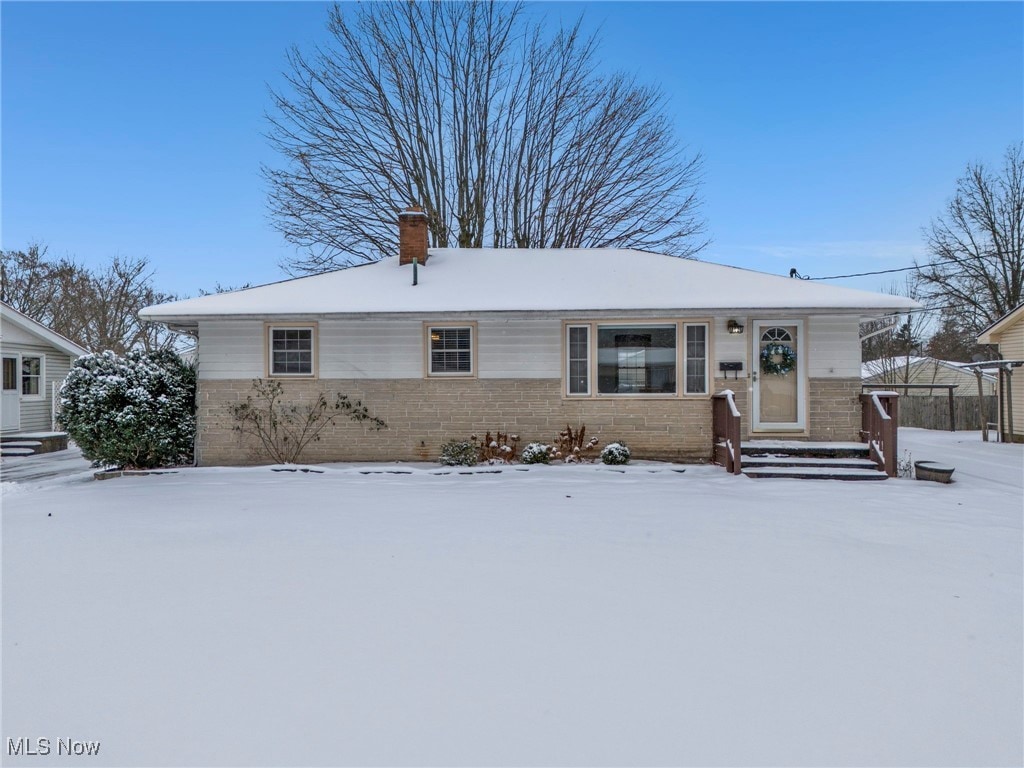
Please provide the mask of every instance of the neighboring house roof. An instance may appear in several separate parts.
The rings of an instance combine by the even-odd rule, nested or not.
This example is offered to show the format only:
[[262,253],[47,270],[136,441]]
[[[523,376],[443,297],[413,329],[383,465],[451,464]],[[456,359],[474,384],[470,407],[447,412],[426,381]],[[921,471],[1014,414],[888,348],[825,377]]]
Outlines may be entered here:
[[198,347],[196,343],[176,351],[178,357],[185,363],[191,365],[196,363],[198,359]]
[[993,344],[997,343],[997,339],[992,338],[998,336],[1018,321],[1024,320],[1024,302],[1004,315],[986,328],[978,335],[977,340],[979,344]]
[[913,299],[833,286],[710,263],[627,249],[429,249],[429,263],[418,269],[419,285],[412,286],[412,266],[400,266],[397,256],[379,262],[238,291],[207,296],[148,307],[139,313],[144,320],[189,324],[208,317],[290,315],[509,311],[688,310],[836,310],[874,315],[920,307]]
[[[962,373],[974,378],[973,370],[964,367],[971,364],[961,362],[941,360],[929,357],[903,356],[899,357],[878,359],[862,363],[861,370],[861,377],[865,380],[905,370],[908,367],[915,369],[922,367],[930,368],[934,367]],[[993,372],[983,370],[982,378],[994,382],[995,378]]]
[[[0,319],[4,325],[8,323],[18,328],[41,339],[51,346],[75,358],[88,354],[88,351],[65,337],[55,332],[5,303],[0,301]],[[2,328],[0,330],[0,341],[3,337]]]

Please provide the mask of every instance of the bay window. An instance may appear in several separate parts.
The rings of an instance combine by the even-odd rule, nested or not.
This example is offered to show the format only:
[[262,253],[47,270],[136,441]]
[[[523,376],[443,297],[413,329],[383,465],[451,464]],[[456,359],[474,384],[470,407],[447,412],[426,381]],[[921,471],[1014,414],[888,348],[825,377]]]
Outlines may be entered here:
[[707,396],[710,390],[710,332],[708,322],[626,323],[605,323],[594,322],[566,324],[564,328],[564,392],[568,397],[617,396]]

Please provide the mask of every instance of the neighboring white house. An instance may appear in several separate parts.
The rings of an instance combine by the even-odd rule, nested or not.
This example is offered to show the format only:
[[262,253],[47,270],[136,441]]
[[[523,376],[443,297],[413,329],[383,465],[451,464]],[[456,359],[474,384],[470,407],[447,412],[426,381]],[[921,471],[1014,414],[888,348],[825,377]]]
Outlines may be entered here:
[[1024,441],[1024,376],[1019,372],[1024,370],[1024,304],[1021,304],[981,332],[977,339],[980,344],[996,344],[1003,362],[999,364],[999,404],[998,430],[1003,440]]
[[5,433],[22,432],[46,432],[52,430],[53,393],[67,375],[72,361],[88,352],[81,347],[0,301],[0,353],[2,357],[2,411],[0,415],[0,431]]
[[[879,359],[863,363],[861,367],[862,380],[864,384],[890,385],[895,384],[910,384],[918,386],[899,391],[902,395],[917,396],[945,395],[947,390],[943,388],[935,389],[928,388],[924,385],[958,385],[953,391],[954,396],[979,396],[978,385],[973,370],[964,368],[964,363],[940,360],[929,357],[900,357]],[[982,372],[982,395],[996,395],[996,376],[990,372]]]
[[[583,423],[604,442],[624,439],[639,457],[708,460],[712,450],[712,394],[727,387],[736,393],[746,435],[846,441],[860,438],[860,321],[919,306],[908,298],[842,288],[654,253],[615,249],[428,249],[425,215],[412,209],[399,215],[399,256],[359,267],[145,308],[140,317],[198,334],[198,462],[205,465],[259,461],[252,448],[235,430],[230,407],[252,393],[252,379],[273,378],[284,386],[286,399],[301,404],[322,393],[350,395],[388,423],[388,430],[370,433],[358,424],[343,420],[309,448],[303,460],[435,460],[443,442],[497,429],[517,433],[522,441],[551,441],[564,425]],[[767,347],[770,361],[762,365],[761,354]]]

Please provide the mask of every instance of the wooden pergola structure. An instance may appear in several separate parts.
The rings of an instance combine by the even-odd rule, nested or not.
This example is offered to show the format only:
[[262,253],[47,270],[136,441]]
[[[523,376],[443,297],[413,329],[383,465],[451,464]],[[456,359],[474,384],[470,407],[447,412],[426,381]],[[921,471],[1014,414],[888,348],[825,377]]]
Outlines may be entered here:
[[[999,404],[996,428],[1000,440],[1015,442],[1012,394],[1012,378],[1013,370],[1024,366],[1024,360],[991,360],[965,364],[961,366],[964,370],[973,370],[978,383],[979,396],[982,395],[982,369],[997,369],[998,379]],[[982,437],[984,441],[989,441],[989,425],[982,412],[981,421]]]

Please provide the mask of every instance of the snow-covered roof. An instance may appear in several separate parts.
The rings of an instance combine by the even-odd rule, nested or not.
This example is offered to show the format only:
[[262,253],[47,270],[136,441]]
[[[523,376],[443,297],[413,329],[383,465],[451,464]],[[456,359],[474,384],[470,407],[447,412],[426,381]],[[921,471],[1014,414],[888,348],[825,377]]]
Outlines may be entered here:
[[[899,356],[891,358],[882,358],[862,363],[861,367],[862,379],[865,379],[920,365],[940,367],[963,372],[973,377],[973,370],[964,367],[969,365],[969,363],[941,360],[929,357],[907,356]],[[994,380],[994,370],[983,369],[983,378]]]
[[993,336],[997,336],[1020,319],[1024,318],[1024,302],[1010,311],[981,331],[977,338],[978,342],[982,344],[990,344],[995,343]]
[[149,307],[139,313],[143,319],[185,324],[209,317],[389,313],[436,313],[506,311],[755,310],[835,310],[873,315],[919,307],[913,299],[828,285],[700,261],[681,259],[649,252],[621,249],[430,249],[428,264],[418,267],[418,285],[412,286],[412,265],[400,265],[397,256],[379,262],[233,292],[206,296]]
[[[5,303],[0,301],[0,320],[4,324],[8,323],[42,340],[51,346],[75,358],[88,354],[88,351],[60,334],[55,332]],[[2,339],[2,330],[0,330],[0,339]]]

